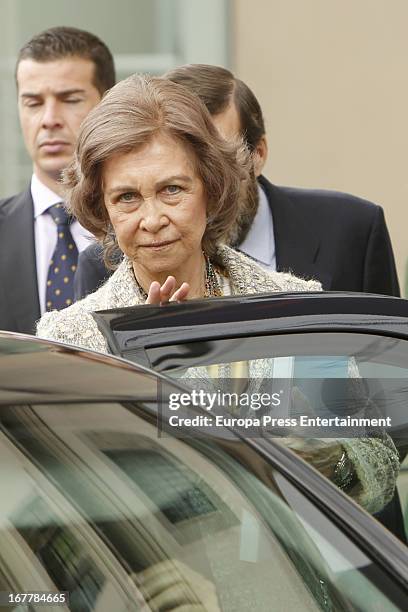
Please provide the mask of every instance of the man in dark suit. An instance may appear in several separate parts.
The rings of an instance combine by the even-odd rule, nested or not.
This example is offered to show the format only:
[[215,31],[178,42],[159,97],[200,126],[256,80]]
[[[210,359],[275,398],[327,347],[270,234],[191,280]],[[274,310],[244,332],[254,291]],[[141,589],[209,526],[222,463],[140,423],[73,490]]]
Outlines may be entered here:
[[62,171],[71,161],[81,122],[92,108],[97,104],[106,90],[114,85],[115,79],[113,59],[109,50],[97,37],[87,32],[73,28],[57,27],[45,31],[33,37],[19,52],[16,69],[19,117],[26,147],[33,163],[33,174],[30,185],[24,192],[0,201],[0,329],[29,333],[35,333],[35,323],[45,310],[65,307],[73,301],[73,276],[76,269],[78,252],[88,246],[92,236],[76,221],[69,218],[62,205],[63,191],[60,181]]
[[[267,158],[268,148],[262,111],[256,98],[248,86],[226,69],[214,66],[196,64],[179,67],[167,73],[166,77],[185,86],[196,93],[208,108],[218,129],[228,138],[242,135],[253,155],[254,171],[257,182],[251,191],[256,195],[241,203],[240,223],[231,239],[232,244],[270,269],[290,272],[302,277],[318,279],[325,290],[361,291],[399,296],[399,286],[392,248],[382,208],[368,201],[340,192],[275,186],[261,174]],[[77,300],[95,290],[110,274],[104,266],[101,247],[93,245],[81,253],[75,280],[75,291]]]

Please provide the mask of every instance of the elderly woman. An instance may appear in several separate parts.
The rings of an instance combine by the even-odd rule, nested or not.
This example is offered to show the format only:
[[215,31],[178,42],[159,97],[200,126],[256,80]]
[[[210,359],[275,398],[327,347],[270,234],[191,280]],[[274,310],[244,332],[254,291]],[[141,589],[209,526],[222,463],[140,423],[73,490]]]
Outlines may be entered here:
[[[126,256],[109,280],[99,290],[64,310],[45,313],[37,328],[40,336],[103,352],[108,351],[106,341],[97,327],[91,311],[148,303],[153,304],[196,298],[270,291],[320,291],[319,283],[300,279],[288,274],[267,272],[247,257],[223,245],[237,221],[240,190],[251,183],[249,163],[245,149],[220,137],[207,111],[198,98],[181,86],[161,78],[132,76],[116,85],[84,121],[78,143],[76,157],[65,176],[70,209],[82,224],[104,243],[106,260],[118,247]],[[353,486],[357,499],[371,511],[379,510],[392,494],[399,465],[396,450],[389,438],[382,439],[356,439],[330,445],[328,475],[334,479],[340,474],[339,486]],[[320,466],[311,449],[300,449],[306,458]]]
[[165,79],[132,76],[116,85],[88,116],[83,124],[77,147],[76,159],[66,173],[69,207],[80,222],[105,244],[107,260],[118,245],[125,257],[114,274],[103,287],[83,300],[60,312],[53,311],[43,316],[38,327],[38,335],[101,351],[107,351],[107,346],[90,313],[95,310],[147,303],[154,304],[175,300],[267,291],[304,291],[321,290],[318,282],[300,280],[288,274],[266,272],[251,260],[222,244],[237,221],[239,193],[249,177],[247,153],[239,144],[228,143],[220,137],[202,103],[184,88]]

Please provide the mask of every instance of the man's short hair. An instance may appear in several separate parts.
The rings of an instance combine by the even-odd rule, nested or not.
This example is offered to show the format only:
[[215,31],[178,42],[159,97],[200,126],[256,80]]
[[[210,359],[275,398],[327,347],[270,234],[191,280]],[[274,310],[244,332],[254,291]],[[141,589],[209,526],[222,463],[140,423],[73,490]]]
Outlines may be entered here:
[[107,46],[96,36],[86,31],[71,27],[53,27],[34,36],[22,47],[17,57],[16,74],[20,62],[25,59],[31,59],[37,62],[47,62],[72,57],[77,57],[92,61],[95,67],[93,83],[101,94],[115,85],[115,71],[113,57]]
[[236,106],[240,120],[241,128],[241,134],[251,151],[255,149],[261,138],[265,133],[264,119],[260,105],[254,94],[244,82],[237,78],[228,70],[222,67],[204,64],[188,64],[168,71],[164,76],[169,79],[186,87],[200,98],[212,116],[224,112],[232,100]]

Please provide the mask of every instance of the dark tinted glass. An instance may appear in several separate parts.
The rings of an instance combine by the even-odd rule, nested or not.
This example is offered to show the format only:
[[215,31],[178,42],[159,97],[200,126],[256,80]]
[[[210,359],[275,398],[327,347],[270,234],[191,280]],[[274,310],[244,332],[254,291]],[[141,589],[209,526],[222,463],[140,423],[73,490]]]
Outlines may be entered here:
[[71,610],[120,611],[146,609],[158,610],[201,603],[205,611],[269,610],[272,601],[275,609],[302,610],[401,610],[403,594],[375,563],[295,488],[243,442],[219,439],[189,440],[157,437],[156,423],[145,417],[137,405],[113,403],[3,406],[0,412],[0,471],[3,490],[8,493],[0,499],[0,569],[7,568],[7,584],[19,585],[19,590],[71,591]]

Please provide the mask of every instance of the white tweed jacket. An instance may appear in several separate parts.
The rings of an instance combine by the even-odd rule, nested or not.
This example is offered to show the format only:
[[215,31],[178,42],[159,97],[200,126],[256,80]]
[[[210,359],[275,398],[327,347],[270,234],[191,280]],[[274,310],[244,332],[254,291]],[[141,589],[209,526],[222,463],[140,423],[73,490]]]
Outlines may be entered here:
[[[135,279],[131,261],[126,257],[115,272],[103,286],[92,294],[61,311],[54,311],[44,314],[38,324],[37,335],[47,339],[57,340],[61,342],[102,352],[108,352],[107,344],[105,339],[98,329],[91,313],[96,310],[134,306],[144,302]],[[311,280],[306,281],[287,273],[270,272],[265,270],[250,258],[226,246],[220,246],[213,261],[227,271],[231,282],[233,294],[249,294],[265,292],[320,291],[321,287],[319,282]]]

